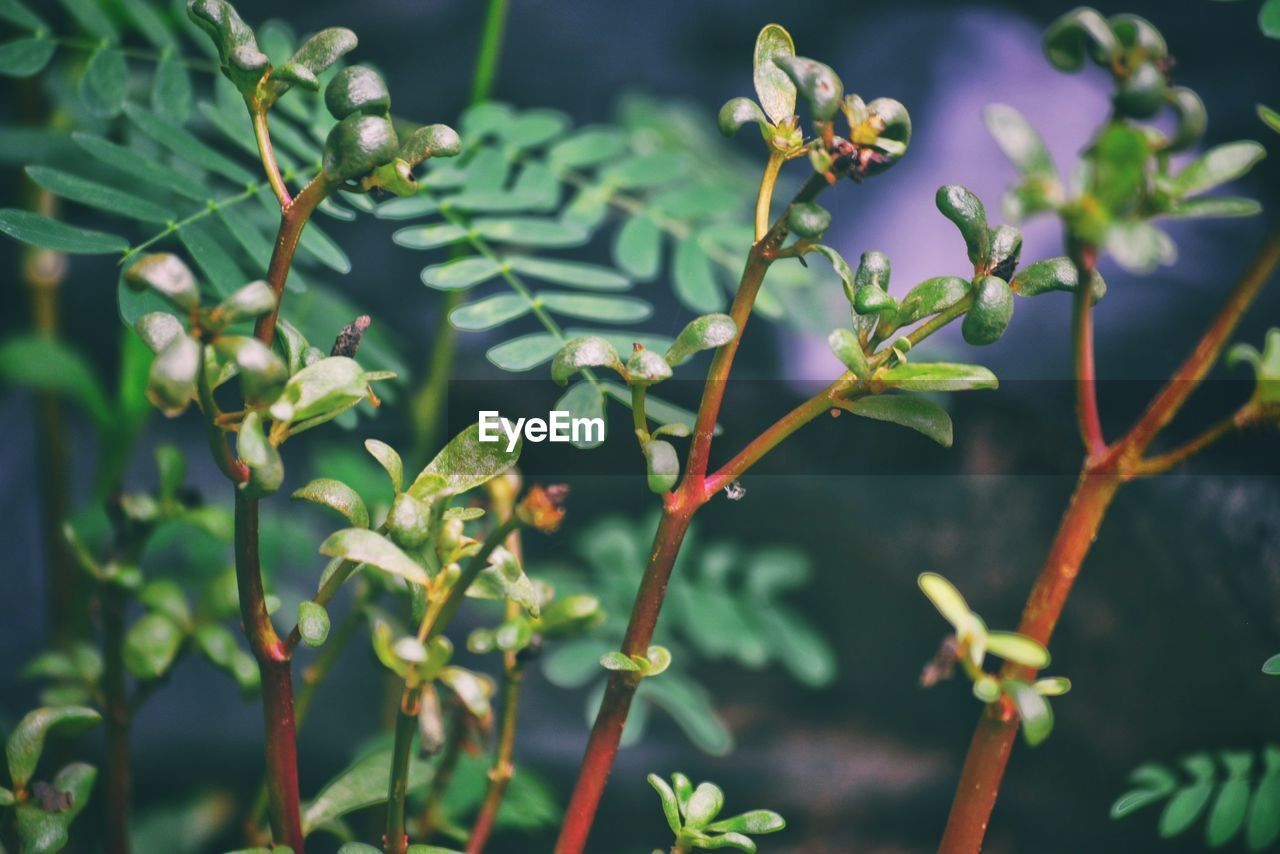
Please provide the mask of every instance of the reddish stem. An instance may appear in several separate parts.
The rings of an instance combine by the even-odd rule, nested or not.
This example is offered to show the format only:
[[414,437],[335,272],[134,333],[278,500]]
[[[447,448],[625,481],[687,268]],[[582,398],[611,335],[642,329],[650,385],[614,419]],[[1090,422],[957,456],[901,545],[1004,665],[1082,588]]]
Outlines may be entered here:
[[127,691],[124,655],[125,631],[125,589],[108,583],[102,587],[103,648],[104,654],[103,688],[107,746],[105,764],[107,775],[105,848],[111,854],[127,854],[130,850],[128,821],[131,809],[132,773],[129,754],[131,711]]
[[1087,458],[1096,459],[1106,452],[1106,443],[1101,424],[1096,391],[1096,374],[1092,314],[1093,298],[1091,284],[1096,267],[1097,253],[1096,247],[1084,245],[1073,248],[1072,258],[1077,270],[1078,285],[1073,302],[1073,350],[1077,415]]
[[[583,850],[618,749],[629,708],[639,681],[631,671],[616,671],[611,674],[601,706],[591,732],[577,782],[569,803],[555,850],[558,854],[574,854]],[[669,501],[659,523],[652,550],[635,602],[622,649],[627,655],[647,653],[674,562],[693,515],[692,508]]]
[[[1162,389],[1139,422],[1101,457],[1086,461],[1081,478],[1025,608],[1019,631],[1047,646],[1077,574],[1120,483],[1142,473],[1142,455],[1207,374],[1244,313],[1280,260],[1280,230],[1269,238],[1187,360]],[[1016,716],[1003,704],[991,704],[983,714],[972,740],[939,851],[945,854],[967,854],[980,850],[1017,729]],[[1027,668],[1007,666],[1003,675],[1029,679],[1034,673]],[[1081,292],[1087,282],[1081,269]]]
[[308,184],[295,199],[282,207],[281,221],[273,251],[268,267],[266,280],[272,288],[276,297],[276,305],[272,312],[261,317],[255,326],[255,335],[261,342],[270,346],[273,341],[285,285],[302,232],[315,209],[334,188],[327,176],[322,172]]
[[290,846],[295,854],[304,854],[304,837],[300,815],[296,731],[290,658],[272,624],[267,609],[258,548],[259,538],[258,500],[247,497],[237,488],[235,499],[235,543],[237,584],[243,626],[259,668],[262,686],[267,780],[273,838],[276,842]]

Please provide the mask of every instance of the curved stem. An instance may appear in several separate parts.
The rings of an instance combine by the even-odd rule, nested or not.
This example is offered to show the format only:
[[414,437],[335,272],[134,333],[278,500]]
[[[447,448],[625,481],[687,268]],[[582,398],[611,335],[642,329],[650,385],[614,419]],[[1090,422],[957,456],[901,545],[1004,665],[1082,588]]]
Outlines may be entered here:
[[260,157],[269,183],[279,202],[282,209],[287,208],[292,204],[293,199],[285,183],[278,165],[269,131],[267,111],[261,107],[250,104],[249,108]]
[[1162,428],[1170,422],[1210,370],[1247,309],[1280,262],[1280,228],[1276,228],[1268,237],[1261,250],[1236,285],[1227,302],[1191,353],[1151,403],[1123,441],[1124,451],[1129,454],[1142,453]]
[[263,343],[270,346],[273,341],[285,285],[302,232],[315,209],[335,187],[323,172],[314,178],[290,204],[282,209],[281,223],[268,267],[266,279],[276,296],[276,305],[272,312],[261,317],[255,326],[255,335]]
[[1260,414],[1257,405],[1251,401],[1231,415],[1219,421],[1190,441],[1166,453],[1140,459],[1132,465],[1133,473],[1138,476],[1150,476],[1165,473],[1211,445],[1228,434],[1243,428],[1256,420]]
[[1072,330],[1077,416],[1087,458],[1096,459],[1105,453],[1107,447],[1101,425],[1096,394],[1096,377],[1092,317],[1092,291],[1090,285],[1096,267],[1097,251],[1092,245],[1073,246],[1072,260],[1077,270],[1078,286],[1074,294]]
[[762,176],[755,209],[755,239],[758,243],[769,230],[769,216],[778,174],[786,158],[782,153],[772,149]]
[[[1018,631],[1047,646],[1073,584],[1118,487],[1124,480],[1141,473],[1142,455],[1206,376],[1230,335],[1280,259],[1280,229],[1272,234],[1237,284],[1229,298],[1186,361],[1160,391],[1140,420],[1102,456],[1086,460],[1079,482],[1026,605]],[[1017,719],[1010,709],[999,703],[988,706],[974,734],[939,851],[945,854],[969,854],[980,849],[1016,734]],[[1178,461],[1216,438],[1220,425],[1192,443],[1189,452]],[[1027,679],[1033,674],[1026,668],[1006,665],[1004,675]]]

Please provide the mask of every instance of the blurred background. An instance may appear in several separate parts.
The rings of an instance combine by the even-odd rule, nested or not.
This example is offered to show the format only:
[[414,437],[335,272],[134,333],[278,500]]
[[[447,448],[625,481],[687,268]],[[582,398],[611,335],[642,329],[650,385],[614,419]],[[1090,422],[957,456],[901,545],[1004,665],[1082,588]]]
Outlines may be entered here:
[[[657,800],[643,776],[678,771],[722,785],[731,811],[768,806],[788,817],[788,831],[762,841],[764,850],[820,852],[927,852],[937,845],[978,706],[961,680],[922,690],[917,679],[947,628],[915,587],[918,572],[934,570],[952,579],[994,628],[1013,627],[1074,481],[1078,457],[1069,391],[1068,297],[1020,301],[1010,333],[977,353],[949,329],[930,351],[986,364],[1002,379],[1002,391],[955,402],[956,444],[945,454],[907,431],[822,419],[785,447],[781,459],[744,479],[745,498],[711,503],[697,519],[699,542],[735,542],[744,557],[782,545],[804,554],[814,575],[787,599],[830,645],[836,664],[829,684],[811,688],[776,667],[756,671],[723,661],[695,665],[736,743],[728,756],[703,753],[666,715],[654,714],[643,739],[620,754],[592,841],[592,851],[647,851],[668,841]],[[830,63],[853,93],[898,98],[912,111],[914,135],[908,156],[887,175],[827,194],[835,225],[826,240],[852,259],[871,248],[891,256],[897,288],[964,267],[959,237],[933,207],[936,186],[961,182],[984,198],[993,220],[1012,172],[982,126],[981,109],[995,100],[1017,106],[1043,134],[1059,164],[1071,162],[1108,107],[1099,74],[1061,75],[1042,60],[1039,33],[1068,3],[658,1],[639,4],[513,0],[495,97],[518,107],[555,107],[580,124],[609,120],[628,91],[687,102],[710,126],[725,99],[751,92],[751,45],[760,26],[775,19],[790,29],[800,52]],[[988,836],[990,852],[1197,850],[1202,836],[1157,842],[1154,810],[1114,823],[1106,814],[1133,766],[1202,749],[1258,749],[1274,736],[1280,684],[1258,670],[1280,646],[1280,495],[1274,434],[1236,438],[1173,476],[1123,489],[1082,572],[1053,643],[1053,672],[1071,676],[1075,689],[1058,702],[1055,734],[1038,749],[1016,748]],[[1236,188],[1265,206],[1253,219],[1175,223],[1179,263],[1139,278],[1102,263],[1111,290],[1096,315],[1099,364],[1105,427],[1115,435],[1139,412],[1156,380],[1175,368],[1261,242],[1280,202],[1280,164],[1273,155]],[[342,24],[360,33],[358,59],[375,58],[395,94],[397,115],[452,123],[464,107],[483,4],[458,0],[281,0],[240,6],[250,23],[281,16],[300,32]],[[260,712],[197,663],[187,663],[134,728],[140,813],[210,790],[247,791],[258,781]],[[1177,59],[1176,79],[1201,93],[1211,116],[1205,146],[1250,137],[1272,147],[1253,105],[1280,101],[1280,45],[1258,33],[1256,2],[1100,2],[1102,13],[1138,12],[1160,27]],[[0,580],[0,704],[10,720],[34,704],[35,688],[17,673],[46,640],[33,402],[29,393],[0,390],[0,538],[8,556]],[[340,283],[394,338],[414,365],[426,358],[440,300],[418,282],[422,258],[390,244],[388,224],[364,217],[327,226],[352,258],[353,273]],[[384,690],[367,648],[356,643],[344,656],[302,737],[304,791],[313,791],[349,761],[354,745],[378,730]],[[584,690],[564,690],[534,671],[528,680],[516,757],[564,805],[585,743]],[[770,383],[755,394],[738,436],[790,409],[810,382],[834,375],[825,333],[759,323],[741,357],[742,373]],[[553,538],[530,538],[530,564],[565,560],[590,524],[609,513],[643,524],[654,503],[637,475],[591,476],[578,466],[563,475],[573,488],[566,528]],[[64,334],[109,377],[116,355],[115,271],[110,260],[73,258],[63,297]],[[189,451],[192,478],[216,497],[222,487],[194,420],[155,421],[143,442],[170,441]],[[321,567],[312,550],[330,520],[301,512],[303,532],[276,554],[278,572],[305,588]],[[1200,395],[1168,437],[1192,436],[1248,391],[1222,374],[1221,390]],[[16,243],[0,242],[7,292],[0,330],[10,335],[29,324]],[[455,373],[490,390],[516,381],[485,362],[486,336],[464,335]],[[1280,294],[1273,284],[1242,325],[1238,338],[1258,344],[1277,316]],[[1056,225],[1040,220],[1025,227],[1024,260],[1062,253]],[[86,427],[72,419],[73,483],[85,493],[95,450]],[[688,319],[663,280],[648,286],[660,330],[675,331]],[[491,850],[548,851],[555,829],[500,834]],[[0,203],[9,207],[22,191],[21,171],[5,157]],[[392,415],[377,422],[377,435],[394,444],[405,427]],[[11,123],[20,105],[5,83],[0,108]],[[130,477],[148,484],[152,465],[142,453]],[[358,448],[359,433],[339,434],[326,442]],[[475,417],[458,402],[448,415],[458,425]],[[752,133],[734,146],[757,158]],[[540,370],[519,381],[547,384]]]

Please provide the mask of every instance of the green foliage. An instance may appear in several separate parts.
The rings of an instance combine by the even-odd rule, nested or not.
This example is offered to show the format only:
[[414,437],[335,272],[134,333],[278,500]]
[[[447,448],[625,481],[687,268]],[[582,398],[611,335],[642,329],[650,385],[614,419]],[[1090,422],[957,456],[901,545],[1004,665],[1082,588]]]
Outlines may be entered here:
[[[641,737],[652,704],[666,710],[698,748],[717,755],[729,751],[733,737],[714,710],[710,693],[696,681],[694,663],[726,661],[754,670],[778,664],[804,685],[816,688],[831,684],[837,664],[830,646],[786,599],[786,593],[804,585],[812,570],[803,554],[776,546],[746,552],[727,542],[699,546],[696,530],[689,534],[671,579],[663,618],[654,641],[671,652],[672,662],[662,677],[641,681],[623,741],[629,744]],[[553,683],[570,689],[593,684],[587,712],[593,713],[603,687],[600,656],[618,648],[649,546],[651,526],[608,517],[583,529],[575,546],[589,574],[560,566],[534,567],[534,576],[549,581],[566,601],[581,594],[595,597],[608,618],[590,636],[560,644],[545,655],[544,672]]]
[[[1050,655],[1042,644],[1032,638],[1013,632],[989,631],[984,620],[972,610],[955,586],[937,573],[923,573],[918,578],[919,587],[945,620],[952,625],[955,633],[939,654],[939,659],[930,669],[941,668],[938,672],[949,676],[953,665],[959,663],[971,683],[974,695],[984,703],[1001,702],[1005,697],[1019,716],[1024,739],[1029,746],[1036,746],[1047,738],[1053,728],[1053,711],[1046,697],[1063,695],[1070,687],[1070,681],[1060,677],[1027,681],[1021,678],[997,678],[982,669],[988,653],[1031,671],[1043,669],[1050,664]],[[930,684],[939,677],[934,676],[925,683]]]
[[712,783],[701,783],[695,788],[686,776],[677,772],[672,777],[674,787],[656,774],[649,774],[646,779],[659,795],[664,816],[676,840],[676,848],[719,849],[728,848],[751,853],[758,849],[750,836],[771,833],[785,829],[787,823],[778,813],[767,810],[754,810],[725,819],[715,820],[724,806],[724,793]]
[[[1171,85],[1172,65],[1164,38],[1148,21],[1128,13],[1107,18],[1091,8],[1081,7],[1061,16],[1046,32],[1044,47],[1049,61],[1060,70],[1076,72],[1089,60],[1106,70],[1113,79],[1113,116],[1102,125],[1083,158],[1077,179],[1064,186],[1037,132],[1011,107],[995,104],[986,110],[987,126],[1020,175],[1005,197],[1006,215],[1015,220],[1050,210],[1062,217],[1073,240],[1105,249],[1125,268],[1141,274],[1176,260],[1176,248],[1170,236],[1150,221],[1162,217],[1188,218],[1255,215],[1261,208],[1252,200],[1229,197],[1200,198],[1200,194],[1243,176],[1266,153],[1256,142],[1244,141],[1217,146],[1174,173],[1168,154],[1192,147],[1203,134],[1207,121],[1203,103],[1191,89]],[[1176,121],[1171,134],[1137,121],[1155,118],[1167,107]]]
[[1164,839],[1187,833],[1201,818],[1205,818],[1205,841],[1209,847],[1218,848],[1240,837],[1249,851],[1266,850],[1280,835],[1280,748],[1268,745],[1261,752],[1260,763],[1250,751],[1221,750],[1215,755],[1205,752],[1185,756],[1176,766],[1160,763],[1147,763],[1135,769],[1130,776],[1131,789],[1119,797],[1111,807],[1111,818],[1120,819],[1151,805],[1165,802],[1158,823],[1158,833]]

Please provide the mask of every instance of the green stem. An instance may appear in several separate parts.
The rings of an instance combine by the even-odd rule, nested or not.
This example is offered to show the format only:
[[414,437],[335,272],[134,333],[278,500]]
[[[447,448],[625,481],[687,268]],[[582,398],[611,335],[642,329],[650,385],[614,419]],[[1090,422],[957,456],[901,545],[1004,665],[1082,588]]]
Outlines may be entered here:
[[443,823],[442,804],[443,798],[448,789],[462,751],[465,734],[467,711],[460,702],[456,702],[447,733],[445,745],[436,766],[421,812],[419,831],[419,838],[426,842]]
[[277,198],[282,209],[286,209],[292,204],[293,200],[280,171],[269,132],[267,111],[260,106],[249,104],[256,144],[270,185]]
[[782,153],[771,149],[762,177],[758,194],[755,212],[755,241],[760,241],[769,230],[769,217],[778,174],[786,158]]
[[406,687],[396,717],[388,794],[387,820],[384,847],[386,854],[403,854],[407,850],[408,840],[405,828],[405,807],[407,795],[410,757],[413,738],[416,731],[422,686]]
[[[465,293],[454,291],[445,296],[435,326],[430,360],[424,371],[427,380],[412,397],[411,414],[415,443],[415,458],[424,460],[434,447],[440,430],[446,392],[456,348],[456,332],[449,320],[450,313],[465,301]],[[502,45],[509,0],[489,0],[486,12],[480,44],[476,57],[470,104],[474,105],[490,97],[500,62]]]
[[417,637],[420,642],[425,642],[438,636],[449,623],[461,604],[467,590],[487,564],[489,556],[520,523],[513,517],[499,524],[489,533],[478,552],[472,555],[457,579],[443,596],[438,597],[430,603],[421,623]]
[[477,53],[471,97],[471,105],[486,100],[490,97],[499,65],[508,4],[508,0],[489,0],[486,13],[480,47]]

